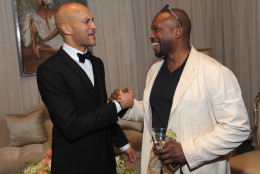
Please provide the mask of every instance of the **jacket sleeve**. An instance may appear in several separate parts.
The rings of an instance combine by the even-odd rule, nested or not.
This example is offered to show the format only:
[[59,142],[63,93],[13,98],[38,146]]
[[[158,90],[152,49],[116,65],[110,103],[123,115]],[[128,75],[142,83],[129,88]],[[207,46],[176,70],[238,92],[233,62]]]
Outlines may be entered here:
[[118,124],[119,123],[113,123],[111,126],[112,130],[111,128],[112,138],[113,144],[118,148],[120,148],[124,146],[128,143],[128,141],[125,135],[122,130]]
[[122,119],[127,120],[139,122],[143,122],[144,120],[144,106],[143,101],[138,101],[135,99],[134,98],[134,103],[133,108],[127,110],[123,117],[122,118]]

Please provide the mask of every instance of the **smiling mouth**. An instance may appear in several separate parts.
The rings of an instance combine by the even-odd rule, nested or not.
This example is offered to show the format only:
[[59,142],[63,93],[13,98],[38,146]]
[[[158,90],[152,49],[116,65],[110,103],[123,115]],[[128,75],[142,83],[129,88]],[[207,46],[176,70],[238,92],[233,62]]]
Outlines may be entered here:
[[96,38],[95,33],[92,33],[88,35],[91,37]]
[[159,45],[159,43],[152,43],[153,46],[155,46]]

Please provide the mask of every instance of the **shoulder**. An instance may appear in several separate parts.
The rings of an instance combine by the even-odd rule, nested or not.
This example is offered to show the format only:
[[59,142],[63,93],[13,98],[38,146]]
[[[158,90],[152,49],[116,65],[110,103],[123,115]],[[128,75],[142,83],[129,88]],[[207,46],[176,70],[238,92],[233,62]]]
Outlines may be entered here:
[[61,63],[62,65],[64,61],[62,61],[62,57],[67,53],[64,51],[62,51],[64,50],[60,48],[60,49],[46,60],[38,66],[38,69],[43,68],[47,68],[58,69],[59,66],[60,68]]
[[95,63],[96,63],[101,66],[104,66],[102,59],[93,55],[92,55],[94,58]]
[[[213,74],[217,71],[223,71],[229,69],[226,67],[218,61],[212,57],[209,56],[196,50],[194,47],[192,47],[189,58],[187,63],[190,62],[194,64],[196,64],[198,71],[204,72],[208,74],[208,75]],[[192,60],[189,60],[190,59]]]
[[215,59],[209,56],[202,53],[198,52],[198,74],[205,79],[209,86],[215,86],[211,89],[227,89],[231,87],[234,88],[239,88],[239,85],[236,77],[232,71],[227,67],[222,64]]
[[223,75],[232,74],[233,76],[233,72],[228,68],[219,62],[217,60],[202,53],[199,54],[201,54],[200,59],[200,65],[205,71],[210,73],[214,75],[215,76],[217,74],[225,74]]

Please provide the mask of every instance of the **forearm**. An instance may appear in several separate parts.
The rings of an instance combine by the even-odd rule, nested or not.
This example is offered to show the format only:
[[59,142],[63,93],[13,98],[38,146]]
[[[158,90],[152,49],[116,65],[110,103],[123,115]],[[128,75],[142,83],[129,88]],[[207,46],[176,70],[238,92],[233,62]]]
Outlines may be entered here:
[[129,108],[122,118],[122,119],[127,120],[141,122],[145,121],[144,120],[144,108],[143,101],[137,101],[135,98],[133,108]]
[[120,148],[124,146],[128,143],[128,141],[125,135],[122,130],[118,124],[119,123],[113,123],[111,126],[111,131],[113,144],[117,147]]

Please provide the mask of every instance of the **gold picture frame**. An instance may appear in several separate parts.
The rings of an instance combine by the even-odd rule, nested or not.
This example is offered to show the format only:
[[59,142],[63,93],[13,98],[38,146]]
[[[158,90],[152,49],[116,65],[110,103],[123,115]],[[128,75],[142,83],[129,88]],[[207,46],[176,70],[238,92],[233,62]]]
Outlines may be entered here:
[[213,48],[198,48],[197,51],[201,52],[211,57],[213,57]]
[[[63,44],[63,40],[58,31],[56,27],[54,16],[61,5],[71,2],[77,2],[87,6],[87,0],[58,0],[60,1],[52,0],[13,0],[13,4],[14,18],[16,30],[16,36],[18,52],[18,57],[21,75],[22,76],[29,76],[36,75],[36,72],[39,65],[47,59],[59,49]],[[48,20],[41,16],[49,16]],[[48,10],[45,9],[48,8]]]

